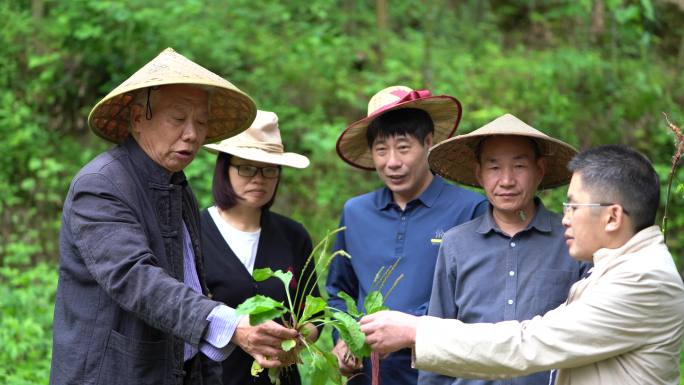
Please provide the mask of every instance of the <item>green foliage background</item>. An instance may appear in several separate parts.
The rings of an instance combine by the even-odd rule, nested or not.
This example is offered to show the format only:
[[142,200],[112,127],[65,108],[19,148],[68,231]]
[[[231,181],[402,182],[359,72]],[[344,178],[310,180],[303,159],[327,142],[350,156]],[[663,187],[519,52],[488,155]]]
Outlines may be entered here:
[[[648,154],[665,182],[674,150],[672,137],[660,112],[667,112],[675,124],[684,125],[684,28],[684,3],[679,0],[578,0],[574,1],[494,0],[377,1],[366,0],[254,1],[64,0],[6,0],[0,3],[0,144],[3,154],[0,161],[0,384],[45,384],[48,377],[61,204],[75,171],[108,146],[89,132],[86,121],[89,110],[98,100],[168,45],[220,74],[250,94],[260,108],[278,112],[286,149],[308,155],[313,163],[307,170],[286,170],[274,209],[301,221],[317,240],[336,225],[345,199],[379,186],[376,175],[351,169],[335,156],[335,140],[345,125],[365,115],[367,99],[378,90],[396,83],[453,95],[462,101],[464,113],[459,133],[465,133],[508,111],[529,123],[582,149],[603,143],[626,143]],[[674,181],[680,187],[671,204],[668,243],[681,269],[684,246],[684,189],[680,171]],[[203,152],[186,171],[203,207],[209,205],[213,156]],[[548,207],[558,208],[566,191],[561,189],[543,194]]]

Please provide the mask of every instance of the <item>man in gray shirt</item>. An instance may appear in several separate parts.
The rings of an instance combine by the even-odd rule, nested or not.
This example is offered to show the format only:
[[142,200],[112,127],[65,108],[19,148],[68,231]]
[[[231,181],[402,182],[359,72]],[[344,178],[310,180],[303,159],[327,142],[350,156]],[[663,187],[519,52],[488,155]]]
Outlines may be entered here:
[[[508,320],[525,320],[539,314],[543,314],[564,302],[572,284],[581,278],[589,266],[571,259],[565,246],[560,215],[548,211],[535,195],[537,190],[567,184],[571,175],[565,165],[576,152],[573,148],[536,130],[509,113],[472,132],[447,140],[432,148],[429,159],[431,168],[444,177],[461,183],[484,188],[491,207],[488,213],[474,220],[451,229],[444,235],[437,261],[428,315],[444,318],[458,319],[466,323],[496,322]],[[494,381],[457,379],[429,372],[420,372],[419,384],[490,385],[548,385],[550,372],[542,372],[523,377]]]

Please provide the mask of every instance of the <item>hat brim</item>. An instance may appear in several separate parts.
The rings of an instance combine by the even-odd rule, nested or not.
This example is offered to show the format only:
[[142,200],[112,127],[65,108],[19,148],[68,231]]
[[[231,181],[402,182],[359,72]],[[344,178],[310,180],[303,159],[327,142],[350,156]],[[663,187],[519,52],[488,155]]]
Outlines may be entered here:
[[[428,159],[431,169],[436,173],[450,180],[466,185],[482,188],[475,175],[475,167],[478,161],[475,154],[475,150],[480,141],[487,137],[495,136],[498,134],[484,134],[480,135],[471,133],[454,137],[437,144],[430,149]],[[543,155],[546,159],[546,167],[545,174],[538,188],[540,190],[552,188],[568,184],[572,174],[567,167],[568,162],[577,154],[577,150],[565,142],[544,135],[505,133],[500,136],[517,136],[526,137],[534,140],[539,144]]]
[[436,143],[448,138],[455,132],[461,119],[462,111],[461,104],[456,98],[446,95],[438,95],[412,100],[398,104],[390,108],[379,111],[349,125],[342,133],[336,142],[336,149],[339,156],[346,162],[355,167],[366,170],[375,170],[366,135],[368,124],[379,116],[390,111],[406,108],[415,108],[424,110],[431,116],[434,126],[433,142]]
[[217,153],[221,152],[245,159],[265,163],[279,165],[301,169],[308,167],[310,163],[309,159],[305,156],[295,153],[288,152],[280,153],[269,152],[256,148],[238,147],[230,146],[232,147],[223,146],[223,147],[218,144],[207,144],[203,146],[208,152]]

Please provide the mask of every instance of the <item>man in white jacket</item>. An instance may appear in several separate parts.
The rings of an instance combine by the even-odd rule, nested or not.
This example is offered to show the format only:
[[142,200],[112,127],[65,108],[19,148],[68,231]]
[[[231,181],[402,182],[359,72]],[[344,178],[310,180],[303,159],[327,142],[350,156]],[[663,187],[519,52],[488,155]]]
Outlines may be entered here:
[[372,348],[380,352],[388,352],[407,347],[413,347],[415,367],[421,369],[464,378],[504,378],[557,368],[556,385],[600,384],[679,384],[679,355],[684,333],[684,286],[658,227],[654,224],[659,201],[659,179],[648,159],[641,154],[625,146],[607,145],[582,152],[569,163],[573,175],[567,193],[568,202],[563,205],[566,243],[573,258],[595,263],[590,276],[574,284],[565,303],[553,310],[527,321],[507,321],[494,324],[465,324],[457,320],[415,316],[389,311],[372,314],[361,319],[361,328]]

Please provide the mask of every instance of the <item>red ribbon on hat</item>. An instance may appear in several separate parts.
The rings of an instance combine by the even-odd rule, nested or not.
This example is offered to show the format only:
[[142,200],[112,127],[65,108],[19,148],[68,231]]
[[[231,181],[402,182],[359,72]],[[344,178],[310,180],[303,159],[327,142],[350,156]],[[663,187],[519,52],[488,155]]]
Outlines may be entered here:
[[391,92],[391,94],[396,96],[400,98],[400,99],[390,104],[384,106],[374,112],[374,115],[378,113],[394,107],[399,104],[420,99],[426,98],[432,96],[431,92],[428,90],[415,90],[408,92],[399,89]]

